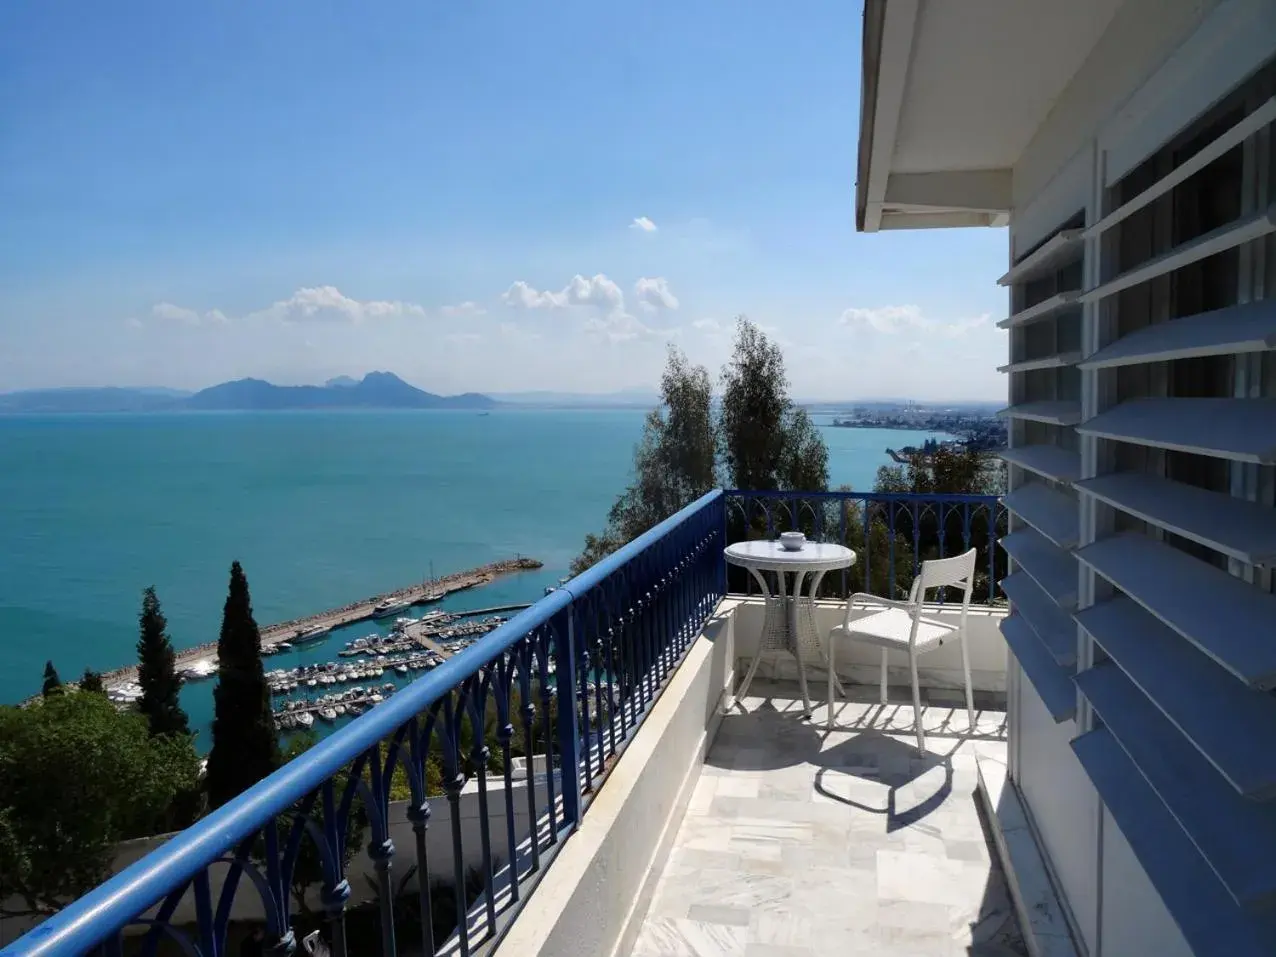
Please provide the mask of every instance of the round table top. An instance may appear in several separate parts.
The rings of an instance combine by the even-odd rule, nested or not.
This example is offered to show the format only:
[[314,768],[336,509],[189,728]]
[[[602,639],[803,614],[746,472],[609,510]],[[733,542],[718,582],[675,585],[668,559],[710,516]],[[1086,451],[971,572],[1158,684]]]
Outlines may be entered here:
[[800,550],[784,550],[779,541],[755,540],[732,544],[725,549],[725,558],[729,563],[746,568],[777,570],[796,570],[825,571],[848,567],[854,564],[856,555],[854,551],[841,545],[806,541]]

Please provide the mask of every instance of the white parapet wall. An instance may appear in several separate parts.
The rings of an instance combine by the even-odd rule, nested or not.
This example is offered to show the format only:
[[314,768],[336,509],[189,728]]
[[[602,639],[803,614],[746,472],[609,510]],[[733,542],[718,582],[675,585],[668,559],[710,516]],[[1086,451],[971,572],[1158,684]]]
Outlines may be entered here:
[[737,601],[727,599],[693,645],[584,815],[580,828],[570,836],[495,953],[499,957],[581,957],[615,957],[629,952],[721,719],[735,681],[733,642]]
[[[1008,611],[1003,607],[972,605],[967,615],[966,634],[969,650],[973,689],[1003,695],[1006,691],[1007,649],[998,626]],[[736,668],[741,675],[746,673],[758,649],[766,610],[761,598],[740,598],[735,611],[735,638]],[[925,688],[960,689],[964,686],[960,647],[955,639],[919,658],[919,682]],[[836,670],[843,680],[877,687],[880,673],[880,648],[862,643],[842,640],[835,649]],[[846,610],[845,601],[821,601],[816,603],[816,621],[821,635],[826,637],[834,627],[842,623]],[[796,661],[786,654],[770,654],[759,664],[759,677],[796,678]],[[910,683],[907,654],[891,651],[888,661],[888,683],[905,686]],[[925,607],[924,615],[955,624],[960,621],[960,606],[933,604]],[[852,610],[852,618],[859,618],[878,610],[866,604],[857,604]]]

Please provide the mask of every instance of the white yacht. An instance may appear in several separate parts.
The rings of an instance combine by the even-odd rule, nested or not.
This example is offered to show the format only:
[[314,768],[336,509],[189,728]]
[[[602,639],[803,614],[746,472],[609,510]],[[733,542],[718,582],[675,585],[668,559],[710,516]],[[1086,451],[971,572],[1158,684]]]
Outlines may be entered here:
[[373,607],[371,614],[373,618],[384,618],[394,616],[411,607],[411,603],[408,599],[392,598],[388,598],[383,600]]
[[335,721],[337,717],[337,713],[333,707],[329,706],[318,710],[319,717],[325,721],[330,722]]
[[331,632],[331,626],[319,625],[300,632],[292,639],[291,645],[306,643],[317,640],[328,636]]
[[314,722],[314,718],[313,713],[308,712],[299,712],[296,716],[296,722],[302,729],[308,729],[312,727]]

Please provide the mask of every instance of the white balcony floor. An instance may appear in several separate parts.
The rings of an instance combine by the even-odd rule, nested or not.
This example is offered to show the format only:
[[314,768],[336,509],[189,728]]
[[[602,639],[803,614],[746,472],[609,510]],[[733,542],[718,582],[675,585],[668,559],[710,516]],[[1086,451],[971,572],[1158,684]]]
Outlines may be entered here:
[[726,716],[706,762],[633,949],[631,957],[818,957],[847,954],[1005,957],[1026,954],[1003,877],[977,805],[975,754],[1005,761],[1004,713],[978,712],[976,734],[968,735],[965,709],[934,705],[922,708],[928,754],[918,756],[912,732],[913,709],[909,704],[844,703],[838,713],[835,732],[824,731],[825,707],[818,705],[812,721],[802,721],[796,686],[756,680],[750,694]]

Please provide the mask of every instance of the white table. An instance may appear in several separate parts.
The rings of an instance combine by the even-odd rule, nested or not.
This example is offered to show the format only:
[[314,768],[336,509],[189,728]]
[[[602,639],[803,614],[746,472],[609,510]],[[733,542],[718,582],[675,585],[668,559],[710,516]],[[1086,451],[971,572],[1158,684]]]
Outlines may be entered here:
[[[805,676],[804,655],[809,654],[820,658],[828,670],[828,659],[823,649],[814,614],[814,597],[826,572],[850,567],[857,560],[854,551],[841,545],[806,541],[800,549],[791,551],[783,548],[779,541],[757,541],[739,542],[727,547],[724,554],[727,562],[748,569],[760,586],[766,604],[766,614],[759,648],[736,698],[745,697],[763,656],[766,652],[787,651],[797,659],[798,674],[806,716],[811,714],[811,706]],[[775,571],[779,593],[772,595],[764,571]],[[808,574],[813,576],[806,596],[802,595],[803,580]],[[845,694],[835,676],[829,670],[830,685],[836,683],[839,693]],[[786,590],[785,574],[793,574],[792,590]]]

